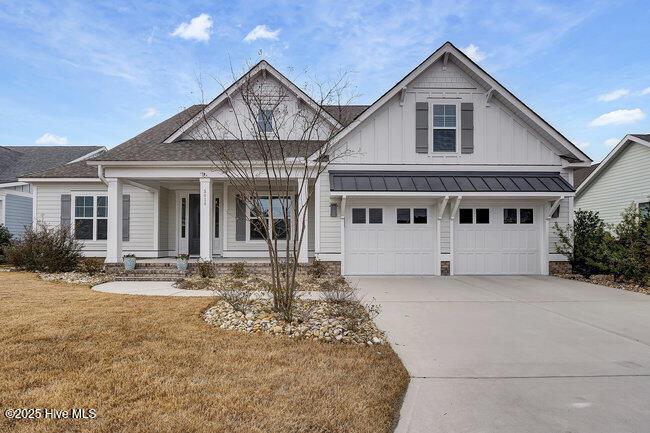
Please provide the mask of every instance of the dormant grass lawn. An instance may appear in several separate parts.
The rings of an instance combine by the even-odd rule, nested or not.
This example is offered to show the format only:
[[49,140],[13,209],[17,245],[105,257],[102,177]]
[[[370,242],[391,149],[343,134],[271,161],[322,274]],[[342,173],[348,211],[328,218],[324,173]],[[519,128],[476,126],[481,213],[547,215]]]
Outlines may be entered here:
[[390,432],[408,382],[408,375],[395,353],[388,347],[352,347],[263,335],[247,335],[219,330],[204,323],[200,316],[210,301],[204,298],[173,298],[128,296],[97,293],[83,286],[41,281],[35,274],[0,272],[0,409],[22,407],[59,409],[94,408],[99,416],[94,420],[20,421],[10,422],[0,412],[0,431],[31,432],[265,432]]

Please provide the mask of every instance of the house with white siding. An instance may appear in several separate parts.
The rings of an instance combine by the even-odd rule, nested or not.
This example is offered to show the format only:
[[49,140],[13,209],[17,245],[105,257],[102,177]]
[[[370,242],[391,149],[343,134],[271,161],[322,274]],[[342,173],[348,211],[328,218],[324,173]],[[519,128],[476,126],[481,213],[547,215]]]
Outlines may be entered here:
[[93,157],[106,150],[104,146],[0,146],[0,223],[6,226],[14,238],[20,238],[24,232],[26,226],[31,225],[33,220],[33,198],[31,186],[26,182],[19,181],[19,177],[28,175],[33,172],[45,170],[63,164],[79,161]]
[[[574,203],[573,172],[591,164],[590,158],[469,58],[448,41],[369,106],[313,107],[313,100],[264,60],[246,73],[293,92],[295,106],[308,107],[324,117],[323,128],[337,131],[328,143],[344,155],[332,161],[325,173],[310,180],[309,194],[297,192],[286,198],[307,207],[306,240],[297,260],[306,264],[311,258],[339,263],[343,275],[537,274],[548,274],[551,263],[565,260],[555,252],[551,225],[571,223]],[[105,257],[108,263],[119,262],[125,252],[156,259],[184,253],[206,260],[263,258],[268,253],[253,224],[245,221],[247,211],[226,175],[214,169],[206,144],[196,132],[239,111],[237,81],[209,104],[192,106],[96,158],[22,178],[33,186],[35,200],[34,217],[53,225],[69,224],[83,243],[86,255]],[[305,140],[296,144],[303,149],[319,144]]]
[[583,169],[575,173],[582,177],[584,171],[586,175],[582,182],[576,185],[575,208],[584,210],[597,211],[602,219],[607,223],[616,224],[620,222],[622,212],[632,204],[643,213],[650,215],[650,134],[630,134],[625,136],[603,160],[599,165]]

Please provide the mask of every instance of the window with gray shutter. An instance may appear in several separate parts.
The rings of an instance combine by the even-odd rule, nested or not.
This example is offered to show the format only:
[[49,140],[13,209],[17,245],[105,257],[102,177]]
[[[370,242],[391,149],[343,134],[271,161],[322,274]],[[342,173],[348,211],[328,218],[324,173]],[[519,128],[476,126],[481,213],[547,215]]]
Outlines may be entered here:
[[415,133],[416,147],[416,153],[428,153],[428,102],[416,102],[416,129]]
[[246,241],[246,205],[244,201],[238,196],[236,198],[236,218],[235,235],[236,241]]
[[130,241],[130,195],[124,194],[122,197],[123,202],[122,215],[122,241]]
[[473,111],[473,103],[461,103],[461,154],[470,154],[474,152],[474,134]]

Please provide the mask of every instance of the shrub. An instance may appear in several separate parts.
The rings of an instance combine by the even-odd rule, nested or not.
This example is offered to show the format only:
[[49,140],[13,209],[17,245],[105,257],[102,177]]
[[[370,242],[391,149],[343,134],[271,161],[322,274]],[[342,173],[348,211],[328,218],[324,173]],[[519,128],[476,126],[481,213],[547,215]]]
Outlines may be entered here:
[[650,275],[650,268],[648,265],[650,262],[650,217],[642,216],[638,211],[635,205],[631,205],[622,214],[622,219],[620,223],[614,227],[614,231],[616,238],[611,252],[612,272],[617,277],[632,281],[641,285],[645,284]]
[[327,271],[325,264],[321,261],[317,259],[314,259],[314,260],[307,270],[308,275],[315,278],[320,278],[326,275]]
[[196,273],[202,278],[213,278],[216,276],[216,272],[214,264],[210,261],[200,261],[196,263],[194,268]]
[[213,280],[197,276],[192,276],[186,278],[180,279],[174,283],[174,286],[180,289],[185,290],[202,290],[209,289]]
[[323,300],[334,304],[338,304],[358,301],[358,297],[355,289],[348,284],[344,277],[341,276],[334,279],[328,279],[321,282],[320,287]]
[[559,241],[556,245],[558,252],[566,256],[571,264],[574,271],[586,277],[596,274],[608,273],[610,269],[610,254],[613,238],[607,230],[607,226],[595,211],[576,210],[574,218],[574,223],[563,229],[556,223],[554,227],[557,232]]
[[230,265],[230,269],[231,273],[232,276],[239,279],[243,279],[247,277],[248,273],[245,262],[237,262]]
[[104,266],[104,260],[97,258],[84,258],[80,260],[80,261],[76,269],[80,272],[87,273],[93,275],[99,273],[103,270]]
[[9,246],[11,244],[12,240],[12,236],[11,234],[4,224],[0,224],[0,256],[3,252],[5,247]]
[[22,238],[6,249],[7,259],[15,267],[31,271],[57,272],[75,271],[82,256],[81,251],[82,245],[75,238],[69,227],[50,227],[40,221],[35,228],[28,227]]
[[248,283],[240,279],[230,278],[224,278],[224,280],[214,288],[215,294],[220,297],[230,305],[234,310],[242,313],[246,313],[247,308],[250,304],[252,300],[251,297],[254,292],[248,284]]

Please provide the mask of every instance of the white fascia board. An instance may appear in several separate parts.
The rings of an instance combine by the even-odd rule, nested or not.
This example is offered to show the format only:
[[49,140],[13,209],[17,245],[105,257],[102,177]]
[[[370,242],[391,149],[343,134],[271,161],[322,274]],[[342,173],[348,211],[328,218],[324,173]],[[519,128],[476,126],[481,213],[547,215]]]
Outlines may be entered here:
[[447,42],[432,54],[387,92],[377,100],[353,122],[342,130],[332,139],[332,143],[338,142],[386,103],[401,92],[401,89],[417,78],[420,74],[443,56],[448,53],[483,81],[486,88],[491,89],[530,119],[554,140],[583,162],[592,160],[536,113],[517,98],[509,91],[452,44]]
[[20,178],[19,181],[31,183],[46,183],[67,182],[79,183],[88,182],[101,182],[99,178]]
[[373,171],[411,171],[418,172],[427,171],[440,172],[438,171],[463,172],[486,171],[493,172],[510,171],[529,172],[546,172],[553,173],[562,172],[564,166],[558,165],[523,165],[501,164],[491,164],[487,165],[483,164],[405,164],[347,164],[335,163],[328,165],[328,171],[334,171],[339,170],[343,171],[350,170]]
[[93,157],[94,156],[107,150],[106,147],[101,147],[101,148],[94,151],[88,153],[78,158],[68,162],[67,164],[70,164],[82,161]]
[[320,112],[323,117],[334,126],[341,126],[339,122],[335,119],[321,107],[308,95],[267,62],[262,60],[226,89],[214,99],[197,114],[178,129],[163,142],[166,143],[171,143],[188,130],[205,116],[212,112],[216,108],[231,97],[234,92],[239,88],[246,77],[254,77],[262,71],[266,71],[270,74],[298,97],[306,102],[316,113]]
[[23,186],[27,185],[27,182],[23,182],[19,181],[18,182],[0,183],[0,188],[9,188],[19,186]]
[[576,191],[576,197],[584,193],[584,192],[597,176],[606,169],[616,156],[626,148],[632,142],[643,145],[650,148],[650,142],[646,141],[634,136],[628,134],[619,142],[601,162],[597,168],[580,184]]
[[455,197],[470,198],[537,198],[556,199],[562,197],[571,197],[575,194],[571,192],[403,192],[393,191],[389,192],[347,191],[331,191],[329,196],[336,197],[365,197],[369,198],[376,197],[395,197],[399,198],[404,197],[430,197],[443,198],[447,197],[451,198]]

